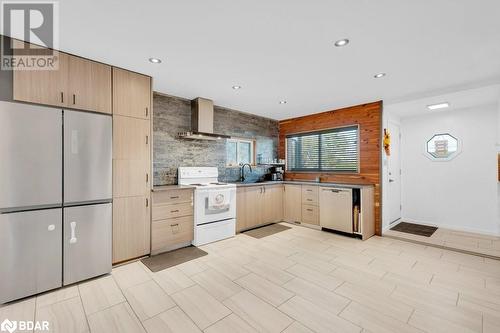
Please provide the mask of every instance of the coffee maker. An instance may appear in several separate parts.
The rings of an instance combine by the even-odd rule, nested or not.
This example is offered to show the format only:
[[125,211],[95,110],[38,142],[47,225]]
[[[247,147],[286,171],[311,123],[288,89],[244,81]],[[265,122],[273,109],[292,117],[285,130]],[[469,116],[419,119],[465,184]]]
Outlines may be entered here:
[[273,181],[282,181],[284,172],[283,166],[272,166],[270,169],[270,180]]

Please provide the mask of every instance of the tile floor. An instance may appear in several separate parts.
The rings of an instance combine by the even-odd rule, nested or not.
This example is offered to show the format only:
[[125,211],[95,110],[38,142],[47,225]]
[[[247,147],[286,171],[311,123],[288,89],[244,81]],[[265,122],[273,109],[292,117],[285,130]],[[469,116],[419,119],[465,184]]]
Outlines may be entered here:
[[234,238],[201,247],[210,255],[153,274],[140,262],[131,263],[114,269],[111,275],[0,307],[0,319],[23,320],[49,320],[52,332],[70,333],[77,332],[111,333],[144,332],[208,332],[283,332],[288,333],[313,332],[500,332],[500,261],[440,249],[389,238],[373,237],[365,242],[294,225],[290,229],[262,239],[256,239],[240,233]]
[[388,230],[384,232],[384,236],[392,237],[403,240],[407,240],[420,243],[436,245],[440,247],[453,249],[469,253],[474,253],[500,259],[500,237],[468,232],[454,230],[442,228],[438,228],[431,237],[427,237],[400,232],[392,230]]

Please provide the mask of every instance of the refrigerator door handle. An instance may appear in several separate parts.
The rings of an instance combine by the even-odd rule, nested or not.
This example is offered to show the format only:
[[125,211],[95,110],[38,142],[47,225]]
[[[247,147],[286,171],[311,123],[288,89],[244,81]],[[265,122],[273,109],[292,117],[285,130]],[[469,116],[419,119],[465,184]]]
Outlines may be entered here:
[[78,224],[74,221],[70,223],[71,231],[71,237],[69,243],[71,244],[75,244],[77,242],[76,233],[76,225]]

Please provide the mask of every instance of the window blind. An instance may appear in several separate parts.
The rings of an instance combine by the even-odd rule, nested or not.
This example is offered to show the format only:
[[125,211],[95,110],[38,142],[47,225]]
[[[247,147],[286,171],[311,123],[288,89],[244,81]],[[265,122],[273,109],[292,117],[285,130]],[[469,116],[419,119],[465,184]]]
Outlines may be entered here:
[[359,168],[359,130],[358,126],[351,126],[346,127],[307,133],[295,134],[286,136],[287,170],[294,171],[309,171],[313,172],[317,171],[340,172],[358,172]]

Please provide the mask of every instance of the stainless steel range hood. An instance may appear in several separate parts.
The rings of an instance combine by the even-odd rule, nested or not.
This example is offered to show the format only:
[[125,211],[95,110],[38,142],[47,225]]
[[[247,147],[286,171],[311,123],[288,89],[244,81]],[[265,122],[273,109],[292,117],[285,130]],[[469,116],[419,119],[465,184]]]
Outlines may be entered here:
[[213,101],[211,100],[199,97],[191,101],[192,120],[191,118],[191,131],[178,133],[179,138],[197,140],[217,140],[231,138],[228,135],[216,134],[213,131],[214,114]]

